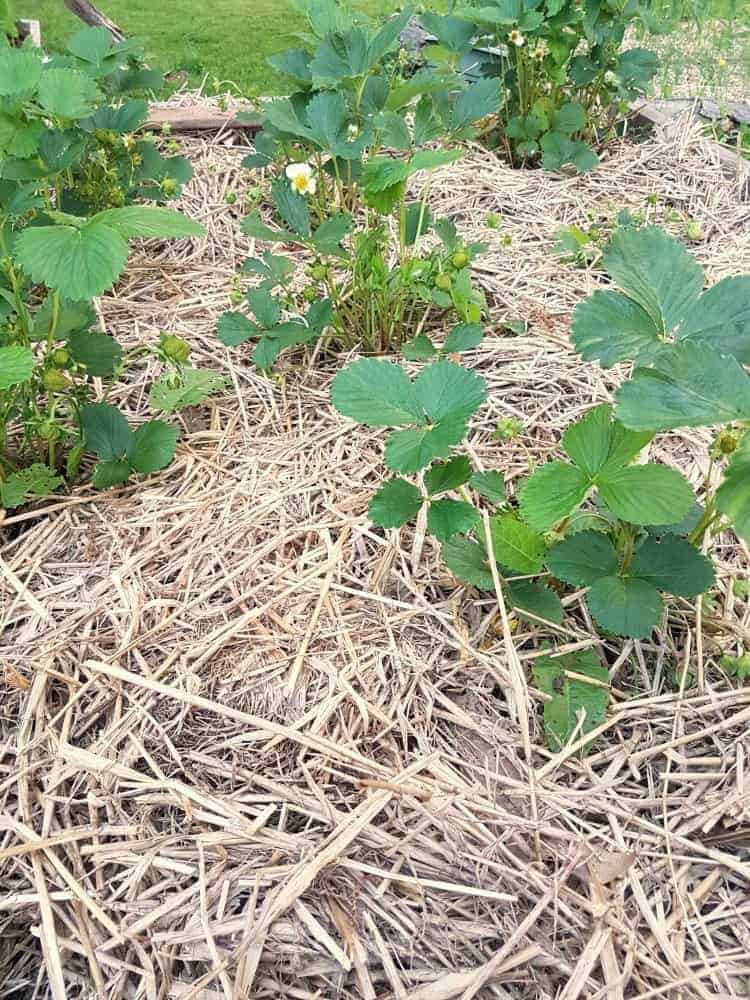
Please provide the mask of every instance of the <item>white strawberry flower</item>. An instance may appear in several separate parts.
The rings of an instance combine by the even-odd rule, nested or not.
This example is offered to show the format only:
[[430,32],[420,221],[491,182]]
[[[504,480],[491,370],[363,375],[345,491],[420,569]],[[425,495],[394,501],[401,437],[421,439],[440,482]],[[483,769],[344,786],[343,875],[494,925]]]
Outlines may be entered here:
[[518,47],[522,47],[525,43],[525,39],[522,33],[517,29],[515,29],[509,32],[508,37],[509,42]]
[[290,182],[292,190],[301,195],[314,194],[316,190],[316,180],[313,174],[313,169],[311,165],[305,162],[291,163],[286,167],[285,173]]

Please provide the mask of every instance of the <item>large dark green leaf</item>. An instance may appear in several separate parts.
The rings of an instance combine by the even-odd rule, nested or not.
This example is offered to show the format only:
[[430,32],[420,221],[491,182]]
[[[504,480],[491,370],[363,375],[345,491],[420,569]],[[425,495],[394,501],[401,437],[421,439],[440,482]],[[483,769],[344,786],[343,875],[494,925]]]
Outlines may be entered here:
[[375,494],[372,499],[369,506],[369,515],[374,524],[388,528],[401,526],[415,517],[422,506],[423,498],[416,486],[401,478],[395,478],[385,482]]
[[122,413],[114,406],[104,403],[84,404],[82,411],[82,419],[85,448],[93,452],[104,461],[118,461],[128,454],[133,444],[134,435]]
[[599,495],[607,507],[616,517],[634,524],[645,525],[673,524],[686,514],[694,500],[693,490],[688,481],[676,470],[653,463],[630,466],[608,472],[606,478],[602,474],[597,481]]
[[119,233],[103,222],[92,221],[78,228],[67,225],[28,227],[18,235],[15,245],[15,254],[19,263],[34,282],[43,283],[50,289],[60,291],[63,296],[75,301],[90,299],[101,294],[113,285],[124,269],[127,259],[127,242]]
[[534,472],[522,489],[519,496],[519,507],[523,518],[535,531],[545,531],[570,514],[583,502],[591,486],[590,478],[578,468],[565,462],[553,461],[542,466]]
[[402,368],[388,361],[368,358],[356,361],[338,374],[332,383],[331,397],[334,407],[342,414],[369,426],[392,426],[409,425],[423,422],[423,412],[408,375]]
[[262,329],[243,314],[237,312],[227,311],[220,315],[217,326],[217,335],[220,341],[227,346],[237,346],[262,333]]
[[617,292],[605,290],[595,292],[577,305],[573,313],[571,335],[576,351],[587,361],[597,360],[605,369],[625,360],[649,361],[655,351],[663,343],[656,325],[647,312],[635,301]]
[[432,422],[438,422],[448,418],[462,417],[467,418],[477,411],[486,398],[486,383],[481,377],[453,362],[441,358],[424,369],[415,380],[414,389],[417,398]]
[[484,547],[465,536],[455,536],[442,545],[442,556],[446,565],[459,581],[482,589],[493,590],[493,579],[488,560],[487,553]]
[[607,536],[597,531],[587,530],[570,535],[551,549],[546,560],[548,569],[553,576],[574,586],[589,586],[602,576],[616,574],[618,562],[616,550]]
[[425,426],[393,431],[389,436],[385,450],[385,463],[393,471],[410,474],[416,473],[427,466],[436,458],[447,458],[453,447],[459,444],[466,434],[466,417],[459,414],[445,417],[433,426]]
[[663,600],[657,589],[650,582],[637,578],[614,576],[601,576],[592,584],[587,595],[587,604],[594,619],[602,628],[617,635],[634,638],[647,638],[658,623],[663,611]]
[[508,601],[521,617],[530,617],[533,623],[538,618],[558,625],[562,623],[564,615],[563,607],[559,597],[555,592],[537,581],[527,580],[521,580],[506,583]]
[[648,538],[635,553],[631,562],[630,575],[645,580],[661,590],[686,598],[693,598],[707,590],[714,582],[714,572],[711,562],[686,540],[668,534],[660,540]]
[[273,185],[272,190],[273,201],[282,219],[299,237],[306,238],[310,236],[310,215],[308,202],[305,197],[295,192],[287,180],[279,178]]
[[424,485],[428,495],[433,496],[446,491],[454,490],[469,481],[472,475],[471,463],[466,455],[459,455],[447,462],[438,462],[432,465],[425,475],[424,480]]
[[515,572],[524,574],[541,572],[546,550],[544,538],[518,519],[514,514],[509,513],[491,517],[490,524],[494,555],[497,562]]
[[104,333],[87,330],[80,330],[71,333],[68,342],[72,356],[77,363],[85,366],[89,375],[96,377],[110,377],[122,360],[123,351],[119,344],[113,338]]
[[750,364],[750,275],[725,278],[702,294],[680,325],[677,337],[703,341],[711,345],[720,353],[733,356],[743,364]]
[[[583,650],[560,656],[543,656],[535,660],[532,667],[532,675],[537,688],[551,697],[544,705],[544,717],[546,741],[550,749],[555,752],[561,751],[574,733],[583,736],[592,731],[604,721],[609,700],[609,678],[607,668],[601,664],[594,650]],[[567,673],[580,676],[568,678]],[[582,678],[590,678],[591,683]]]
[[160,420],[152,420],[137,428],[133,436],[133,443],[129,457],[132,468],[137,472],[144,475],[158,471],[170,463],[173,459],[177,440],[179,436],[179,431],[177,427]]
[[473,505],[467,502],[448,499],[433,500],[428,507],[427,523],[428,531],[440,541],[445,541],[457,534],[464,534],[473,528],[479,519],[479,515]]

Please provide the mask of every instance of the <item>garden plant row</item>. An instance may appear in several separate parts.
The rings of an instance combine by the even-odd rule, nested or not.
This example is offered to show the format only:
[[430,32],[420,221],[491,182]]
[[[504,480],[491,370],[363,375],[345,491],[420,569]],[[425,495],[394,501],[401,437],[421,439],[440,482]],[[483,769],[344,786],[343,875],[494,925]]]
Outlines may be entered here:
[[[464,241],[452,220],[434,216],[430,201],[431,173],[458,160],[467,140],[484,140],[513,163],[583,170],[597,164],[591,143],[609,124],[611,108],[645,90],[656,64],[645,50],[620,51],[624,32],[638,10],[630,4],[511,0],[420,17],[434,41],[416,64],[398,43],[411,9],[376,25],[330,0],[299,0],[310,25],[301,45],[271,59],[294,83],[294,93],[264,106],[264,126],[245,165],[270,181],[270,204],[244,218],[243,233],[272,247],[302,247],[309,259],[303,284],[291,281],[296,262],[271,248],[245,262],[247,305],[220,316],[217,337],[229,348],[252,342],[252,362],[269,373],[283,352],[313,344],[320,358],[354,348],[364,355],[334,377],[330,396],[338,413],[368,426],[390,428],[384,456],[389,475],[371,498],[370,519],[381,528],[399,528],[426,512],[426,524],[457,581],[498,596],[536,624],[561,625],[565,588],[585,588],[588,611],[602,633],[644,639],[665,620],[665,595],[692,601],[714,584],[711,541],[728,526],[750,542],[750,277],[730,277],[705,290],[705,274],[682,244],[657,228],[623,220],[603,252],[601,264],[610,284],[578,304],[572,322],[572,344],[585,363],[634,366],[611,404],[596,406],[566,429],[561,442],[565,457],[534,468],[511,496],[498,470],[476,468],[463,446],[471,420],[486,400],[485,382],[460,360],[482,341],[488,305],[472,280],[472,264],[485,247]],[[106,32],[90,28],[73,37],[67,54],[45,62],[30,48],[0,50],[2,252],[0,398],[3,410],[2,500],[7,507],[50,492],[75,475],[88,452],[97,457],[92,484],[103,488],[163,468],[173,457],[178,429],[157,418],[133,430],[106,398],[113,381],[144,352],[155,351],[167,370],[151,389],[151,405],[161,413],[198,403],[223,385],[220,376],[191,367],[187,343],[169,335],[126,356],[110,335],[95,329],[91,299],[113,286],[125,267],[130,236],[198,236],[199,228],[173,211],[140,203],[173,199],[190,175],[190,165],[137,134],[148,109],[142,94],[154,85],[132,46],[112,44]],[[555,749],[597,727],[609,700],[607,667],[590,651],[535,660],[534,682],[544,692],[547,739]],[[685,426],[715,426],[708,473],[698,495],[679,471],[646,458],[656,434]],[[521,428],[505,420],[497,437],[512,438]],[[481,53],[479,76],[463,71]],[[402,363],[372,356],[398,352]],[[412,197],[414,175],[422,179],[419,196]]]

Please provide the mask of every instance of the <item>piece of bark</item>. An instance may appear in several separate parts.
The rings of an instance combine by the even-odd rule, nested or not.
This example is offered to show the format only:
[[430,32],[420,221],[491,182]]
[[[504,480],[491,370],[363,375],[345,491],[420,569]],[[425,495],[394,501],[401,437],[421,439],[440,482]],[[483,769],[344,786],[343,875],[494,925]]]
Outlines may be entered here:
[[125,36],[122,30],[112,21],[87,0],[64,0],[66,7],[74,14],[90,26],[100,26],[106,28],[115,43],[123,41]]
[[263,119],[251,108],[243,110],[249,118],[240,118],[236,116],[244,109],[237,109],[233,111],[224,111],[199,107],[151,107],[146,125],[149,129],[160,130],[164,124],[168,124],[173,132],[214,131],[225,129],[244,129],[254,134],[260,130]]

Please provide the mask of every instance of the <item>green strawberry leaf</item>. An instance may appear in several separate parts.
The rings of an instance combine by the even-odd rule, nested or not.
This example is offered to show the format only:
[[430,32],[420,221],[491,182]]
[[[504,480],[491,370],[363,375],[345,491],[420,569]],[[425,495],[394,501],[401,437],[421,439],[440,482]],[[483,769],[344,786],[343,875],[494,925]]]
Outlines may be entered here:
[[[584,736],[599,726],[604,720],[609,700],[609,673],[592,650],[582,650],[562,656],[543,656],[534,661],[532,671],[534,683],[542,692],[550,696],[544,707],[545,734],[548,747],[554,752],[562,750],[574,733]],[[585,680],[565,676],[569,672],[597,683],[589,683]]]
[[599,290],[577,304],[573,312],[571,334],[576,351],[585,361],[597,361],[606,368],[630,359],[643,363],[649,361],[655,352],[664,342],[653,319],[637,302],[615,291]]
[[298,237],[305,239],[310,236],[311,231],[309,205],[305,197],[294,191],[286,178],[280,178],[272,185],[272,197],[278,212],[282,219]]
[[520,580],[507,583],[506,587],[508,600],[519,616],[531,620],[534,624],[538,618],[558,625],[562,624],[564,613],[562,604],[558,595],[551,589],[536,581],[526,580]]
[[630,381],[624,382],[616,393],[616,416],[628,427],[636,429],[669,430],[683,426],[700,426],[750,419],[750,377],[735,359],[721,355],[705,344],[686,340],[663,349],[655,359],[653,368],[636,368]]
[[425,475],[424,480],[425,488],[429,496],[434,496],[440,493],[456,489],[470,480],[472,473],[471,464],[467,456],[459,455],[447,462],[435,462]]
[[394,478],[385,482],[375,494],[372,499],[369,506],[369,516],[373,523],[386,528],[400,527],[415,517],[422,506],[423,498],[417,487],[402,478]]
[[742,275],[723,279],[703,293],[683,320],[677,333],[679,339],[697,340],[710,345],[719,353],[733,356],[743,364],[750,364],[750,276]]
[[485,472],[477,472],[469,479],[469,485],[481,496],[493,504],[500,504],[504,502],[506,498],[505,484],[502,474],[496,471],[489,471]]
[[38,102],[49,115],[70,119],[83,118],[94,110],[102,96],[93,80],[85,73],[65,68],[54,68],[43,71],[38,87]]
[[428,507],[427,522],[428,531],[437,539],[444,542],[457,534],[464,534],[473,528],[479,520],[479,516],[472,504],[462,501],[446,499],[432,501]]
[[4,508],[12,508],[20,506],[30,497],[44,497],[50,495],[63,483],[63,479],[47,466],[40,463],[36,463],[26,468],[11,474],[0,484],[0,502]]
[[367,426],[384,427],[424,423],[423,411],[407,373],[400,367],[390,362],[371,358],[357,360],[340,372],[333,381],[331,388],[331,401],[338,412]]
[[281,307],[266,288],[259,287],[251,289],[246,293],[249,306],[257,321],[265,330],[269,330],[279,323],[281,316]]
[[6,46],[0,49],[0,97],[8,97],[12,98],[31,93],[37,86],[42,74],[42,60],[40,50],[29,47],[17,48]]
[[591,585],[587,595],[587,603],[592,616],[602,628],[617,635],[633,638],[647,638],[658,624],[663,612],[663,601],[659,591],[650,583],[637,577],[602,576]]
[[546,552],[546,546],[544,538],[518,519],[514,514],[509,513],[495,516],[490,521],[493,552],[496,562],[518,573],[536,573],[541,571]]
[[423,333],[419,333],[412,339],[403,343],[401,348],[403,356],[408,360],[417,361],[430,360],[438,354],[438,351],[428,336]]
[[390,434],[386,443],[385,454],[386,465],[393,471],[404,473],[415,473],[426,467],[434,459],[447,457],[454,446],[460,443],[466,434],[467,418],[459,414],[447,416],[431,427],[420,427],[394,431]]
[[35,365],[34,355],[30,349],[21,345],[16,344],[0,347],[0,390],[4,390],[28,380],[32,375]]
[[158,471],[168,465],[173,459],[176,445],[179,435],[179,428],[159,420],[152,420],[137,428],[133,435],[133,444],[129,456],[132,468],[137,472],[144,475]]
[[92,485],[97,489],[106,489],[116,485],[120,485],[128,480],[132,470],[130,463],[126,460],[119,461],[111,460],[101,461],[95,466],[92,477]]
[[590,586],[603,576],[610,576],[616,574],[618,566],[618,557],[615,549],[608,536],[591,529],[579,531],[569,536],[549,550],[546,560],[548,570],[556,578],[574,586]]
[[519,495],[519,508],[524,521],[534,530],[543,532],[570,515],[584,500],[591,486],[591,481],[585,473],[571,464],[559,461],[551,461],[537,469],[523,487]]
[[688,481],[676,470],[652,463],[630,466],[611,471],[607,470],[597,480],[599,495],[609,510],[622,520],[641,525],[673,524],[686,514],[694,500],[693,490]]
[[49,289],[59,291],[65,297],[74,301],[86,300],[102,294],[116,282],[125,267],[128,251],[126,239],[105,223],[94,219],[79,227],[64,225],[26,227],[15,240],[15,257],[33,282],[45,284]]
[[458,535],[452,538],[442,545],[442,557],[446,565],[460,582],[482,589],[491,590],[494,586],[492,574],[489,565],[487,553],[483,546],[467,537]]
[[603,265],[611,277],[628,296],[641,306],[650,317],[662,335],[670,333],[689,313],[694,306],[702,290],[705,277],[703,271],[681,243],[657,227],[650,226],[638,229],[617,229],[603,255]]
[[445,354],[456,353],[471,350],[480,344],[483,338],[484,331],[482,325],[478,323],[463,323],[454,327],[448,335],[441,349],[441,353]]
[[103,222],[126,239],[135,237],[148,238],[175,238],[205,235],[205,228],[182,214],[173,210],[156,206],[131,205],[123,207],[105,210],[94,216],[90,222]]
[[704,592],[713,585],[715,578],[711,562],[686,540],[668,534],[660,540],[648,538],[634,554],[629,571],[630,575],[646,581],[659,589],[688,599],[693,598]]
[[739,536],[750,545],[750,432],[746,431],[731,459],[725,473],[724,479],[716,494],[716,507],[729,521]]
[[118,461],[129,454],[134,442],[134,436],[123,414],[114,406],[104,403],[85,404],[82,409],[82,421],[84,441],[87,450],[92,452],[105,462]]
[[476,412],[486,398],[486,383],[483,379],[459,365],[442,358],[430,365],[421,372],[415,381],[414,388],[417,398],[432,423],[436,423],[447,418],[463,417],[467,418]]
[[79,330],[71,333],[68,340],[71,355],[76,362],[86,367],[88,374],[95,377],[110,377],[123,359],[122,347],[112,337],[104,333],[87,330]]
[[170,385],[172,378],[168,375],[152,384],[149,396],[152,408],[158,411],[171,412],[201,403],[210,396],[222,390],[227,381],[218,373],[183,365],[177,386]]

